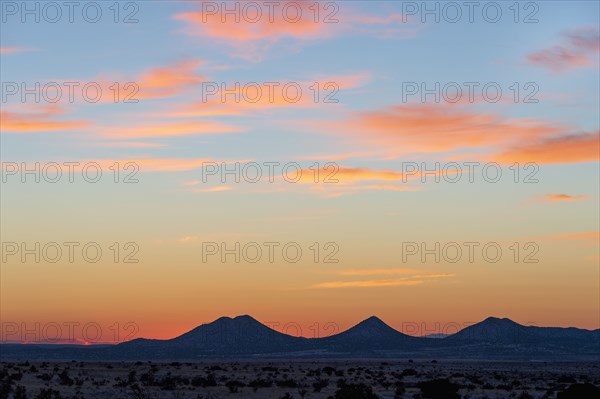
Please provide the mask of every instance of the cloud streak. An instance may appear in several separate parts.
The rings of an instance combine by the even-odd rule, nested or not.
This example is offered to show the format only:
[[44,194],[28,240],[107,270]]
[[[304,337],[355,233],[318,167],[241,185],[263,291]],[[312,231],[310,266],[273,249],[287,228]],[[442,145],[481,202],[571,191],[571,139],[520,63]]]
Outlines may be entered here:
[[576,196],[565,194],[547,194],[543,197],[546,201],[555,202],[565,202],[565,201],[569,202],[576,201],[588,200],[590,197],[586,195],[574,195]]
[[509,147],[499,154],[492,158],[496,161],[507,164],[517,162],[523,163],[532,162],[543,164],[559,164],[589,162],[598,161],[600,158],[600,130],[599,132],[560,135],[556,135],[548,137],[542,137]]
[[397,269],[354,269],[338,271],[337,274],[344,276],[385,276],[401,274],[409,276],[398,278],[376,279],[345,281],[333,281],[314,284],[309,288],[318,289],[356,288],[390,287],[388,286],[407,286],[420,285],[438,279],[442,279],[454,277],[454,274],[442,273],[419,273],[414,269],[395,268]]
[[0,111],[0,122],[3,133],[35,133],[44,132],[71,131],[85,128],[89,126],[90,122],[86,120],[57,120],[57,118],[66,114],[66,111],[57,104],[46,106],[28,106],[26,111]]
[[562,43],[540,51],[527,55],[528,62],[534,65],[548,69],[555,73],[562,73],[571,70],[583,68],[598,68],[598,54],[600,54],[600,33],[597,29],[589,28],[585,28],[569,32],[564,33],[562,39]]

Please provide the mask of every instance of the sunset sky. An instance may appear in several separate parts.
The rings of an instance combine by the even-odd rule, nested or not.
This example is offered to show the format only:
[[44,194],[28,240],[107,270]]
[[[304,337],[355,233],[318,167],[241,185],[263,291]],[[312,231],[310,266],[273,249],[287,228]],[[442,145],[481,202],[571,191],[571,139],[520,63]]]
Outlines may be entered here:
[[[223,13],[222,2],[168,1],[101,3],[101,16],[81,2],[69,22],[68,8],[26,11],[34,2],[2,2],[1,47],[2,260],[0,305],[3,341],[39,341],[56,336],[54,327],[75,323],[76,342],[114,342],[136,337],[171,338],[219,317],[249,314],[281,331],[311,337],[339,331],[375,314],[393,327],[415,335],[454,331],[490,316],[508,317],[522,324],[600,328],[599,114],[600,10],[597,1],[500,2],[477,2],[476,9],[451,9],[438,2],[438,16],[420,9],[422,2],[370,1],[310,1],[253,2],[238,2],[239,15]],[[86,260],[81,249],[91,242],[103,252],[97,263]],[[91,323],[101,327],[101,337],[93,340],[81,327]],[[93,184],[94,168],[83,178],[84,164],[100,168],[103,177]],[[237,164],[245,173],[220,175]],[[221,245],[239,252],[222,257]],[[72,261],[65,243],[74,243]],[[63,176],[53,182],[59,164]],[[503,254],[492,263],[497,247]],[[254,179],[258,164],[262,179]]]

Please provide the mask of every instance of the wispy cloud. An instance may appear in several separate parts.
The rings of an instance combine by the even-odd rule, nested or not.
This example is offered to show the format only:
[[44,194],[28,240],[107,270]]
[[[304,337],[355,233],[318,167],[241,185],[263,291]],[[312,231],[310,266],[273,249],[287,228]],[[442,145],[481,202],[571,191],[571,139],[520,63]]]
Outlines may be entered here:
[[[322,38],[329,35],[334,27],[321,21],[315,22],[313,18],[305,18],[310,15],[314,12],[310,9],[312,3],[302,1],[294,2],[293,7],[300,7],[299,14],[306,16],[292,22],[286,20],[287,16],[281,12],[281,6],[286,4],[278,3],[279,11],[265,15],[268,11],[259,5],[262,16],[257,20],[250,20],[243,18],[237,20],[232,16],[223,19],[221,12],[209,9],[204,7],[193,12],[177,13],[174,18],[185,23],[184,32],[198,37],[207,38],[225,44],[233,50],[232,55],[249,60],[259,60],[266,51],[274,44],[286,38],[301,40]],[[282,3],[293,3],[286,0]],[[221,8],[218,4],[214,3],[216,7]]]
[[474,112],[455,105],[406,104],[355,114],[345,121],[326,124],[327,127],[345,136],[349,134],[360,142],[401,153],[414,152],[438,152],[451,151],[463,148],[478,148],[521,140],[561,131],[556,125],[530,119],[508,120],[497,115]]
[[598,55],[600,52],[600,31],[595,28],[583,28],[563,34],[562,43],[540,51],[532,53],[527,56],[527,60],[534,65],[546,68],[556,73],[561,73],[570,70],[581,68],[598,68]]
[[[74,170],[78,170],[84,165],[92,163],[97,163],[103,170],[107,170],[116,163],[124,166],[131,164],[135,166],[137,171],[141,173],[150,172],[177,172],[194,170],[202,168],[205,164],[209,163],[220,162],[213,159],[203,158],[131,158],[129,159],[89,159],[79,161],[79,166],[74,166]],[[131,168],[132,172],[135,169]]]
[[181,237],[179,240],[180,243],[187,243],[196,241],[200,239],[200,237],[198,236],[183,236],[185,237]]
[[354,288],[358,287],[363,288],[374,287],[397,286],[407,286],[423,284],[425,282],[421,280],[393,279],[386,279],[382,280],[375,280],[353,281],[342,281],[328,282],[316,284],[310,288]]
[[376,150],[388,157],[410,154],[446,153],[460,151],[471,152],[476,151],[481,160],[498,162],[506,164],[535,162],[541,164],[554,164],[586,162],[600,160],[600,131],[593,132],[573,133],[574,128],[551,121],[532,119],[511,119],[494,114],[478,112],[465,105],[439,104],[404,104],[380,109],[349,114],[346,119],[330,122],[315,121],[305,123],[306,127],[343,137],[344,141],[356,145],[362,145],[367,151]]
[[575,201],[579,201],[586,200],[590,199],[590,197],[586,195],[578,195],[558,194],[547,194],[543,197],[546,201],[555,202],[559,202],[568,201],[566,202]]
[[166,147],[168,144],[148,142],[134,141],[86,141],[85,143],[77,144],[80,146],[102,147],[111,148],[159,148]]
[[13,133],[27,133],[65,131],[70,131],[85,128],[89,126],[90,122],[86,120],[56,120],[67,113],[65,109],[56,104],[45,106],[28,106],[26,111],[0,111],[0,123],[2,128],[2,132]]
[[174,96],[186,91],[206,80],[206,78],[196,73],[196,69],[201,65],[201,61],[197,60],[185,60],[163,67],[154,68],[147,71],[137,78],[136,81],[140,89],[138,98],[162,98]]
[[547,239],[554,240],[575,240],[592,241],[596,243],[600,242],[600,231],[593,231],[591,232],[568,233],[551,236],[546,237]]
[[[384,16],[365,14],[365,10],[359,10],[347,4],[342,10],[336,3],[285,0],[276,3],[277,11],[273,13],[262,6],[262,17],[255,20],[251,18],[236,18],[232,15],[224,17],[219,6],[215,3],[216,10],[206,6],[196,11],[176,14],[173,18],[184,22],[183,32],[197,37],[209,38],[228,47],[232,56],[254,61],[260,61],[265,53],[276,44],[286,39],[298,42],[305,42],[317,39],[321,41],[338,36],[365,35],[383,39],[411,39],[423,28],[423,24],[419,25],[412,24],[412,19],[395,12]],[[293,11],[287,10],[288,4]]]
[[557,164],[587,162],[596,161],[600,159],[600,131],[591,133],[570,134],[557,136],[541,137],[535,140],[528,140],[508,148],[498,155],[494,156],[494,160],[507,164],[517,162],[525,163],[529,162],[533,162],[541,164]]
[[334,281],[318,283],[308,287],[315,289],[342,288],[364,288],[375,287],[398,286],[407,286],[424,284],[437,279],[450,278],[455,276],[454,274],[442,273],[419,273],[417,269],[394,268],[389,269],[356,269],[342,270],[335,273],[341,276],[379,276],[406,275],[406,277],[396,278],[389,278],[362,280],[344,281]]
[[20,47],[0,47],[0,55],[7,55],[21,53],[27,52],[34,51],[33,49]]
[[358,276],[381,275],[409,274],[414,274],[419,272],[419,269],[399,268],[378,269],[372,268],[365,269],[351,269],[338,271],[336,274],[344,276]]
[[233,190],[233,186],[222,185],[221,186],[217,186],[206,188],[193,188],[188,191],[197,192],[209,193],[214,192],[221,192]]
[[[103,73],[97,76],[85,79],[70,78],[66,79],[52,79],[52,81],[63,85],[72,85],[79,84],[80,88],[87,84],[93,83],[98,89],[99,94],[98,103],[134,103],[141,100],[170,98],[190,91],[196,86],[207,80],[205,76],[199,74],[197,70],[204,62],[196,59],[187,59],[163,66],[153,67],[147,69],[136,76],[128,76],[116,73]],[[72,100],[65,94],[60,101],[86,101],[86,97],[78,96]],[[45,90],[41,86],[40,91]],[[89,93],[95,93],[91,89]]]
[[[313,78],[315,79],[290,82],[288,88],[284,90],[284,84],[277,82],[271,82],[268,87],[265,83],[252,84],[241,82],[207,82],[203,87],[203,100],[192,104],[185,103],[159,115],[167,117],[199,117],[222,116],[242,116],[253,117],[262,112],[279,109],[292,108],[316,108],[323,104],[327,96],[334,96],[326,101],[338,100],[336,96],[338,91],[354,89],[362,87],[368,83],[371,75],[367,72],[352,73]],[[315,102],[316,87],[318,87],[319,98]]]
[[160,137],[183,136],[213,134],[233,133],[242,131],[241,128],[225,124],[221,122],[204,120],[197,121],[183,121],[171,123],[159,122],[146,122],[137,126],[115,127],[105,127],[96,129],[99,136],[114,138],[129,139]]

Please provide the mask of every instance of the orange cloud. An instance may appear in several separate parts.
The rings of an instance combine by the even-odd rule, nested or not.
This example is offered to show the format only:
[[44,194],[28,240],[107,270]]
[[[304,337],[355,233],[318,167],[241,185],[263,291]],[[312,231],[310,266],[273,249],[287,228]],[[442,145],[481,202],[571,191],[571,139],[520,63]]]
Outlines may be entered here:
[[[298,38],[315,37],[324,30],[325,26],[322,22],[315,22],[314,17],[306,17],[315,13],[311,8],[314,3],[303,1],[295,1],[285,0],[278,5],[276,10],[269,15],[268,10],[261,8],[262,18],[255,18],[255,13],[245,13],[236,19],[236,15],[225,15],[219,4],[216,11],[205,9],[200,11],[176,14],[175,19],[181,20],[190,24],[191,32],[200,35],[225,40],[246,42],[260,40],[274,41],[284,37],[293,37]],[[291,11],[288,18],[281,9],[289,5],[299,5],[299,19]],[[238,3],[231,6],[239,6],[242,4]]]
[[54,105],[29,107],[30,111],[22,112],[4,111],[0,111],[0,124],[2,132],[13,133],[31,133],[55,131],[70,131],[87,127],[90,123],[85,120],[55,120],[55,118],[63,115],[67,112],[59,106],[55,104]]
[[[257,11],[251,10],[236,19],[236,15],[227,15],[221,12],[222,8],[226,7],[225,3],[212,3],[217,7],[217,11],[209,9],[210,5],[202,4],[202,8],[196,12],[177,13],[174,18],[182,21],[186,24],[184,31],[192,35],[219,41],[228,45],[235,50],[233,55],[241,58],[258,60],[262,53],[273,44],[285,38],[300,39],[313,39],[322,38],[328,34],[335,24],[326,24],[321,17],[315,23],[313,5],[318,4],[323,12],[324,4],[302,1],[285,1],[275,3],[276,9],[271,13],[268,8],[258,5],[262,14],[261,18],[255,18]],[[235,2],[226,6],[246,8],[245,2]],[[281,11],[285,8],[291,6],[295,8],[286,13]],[[296,14],[301,17],[297,19]]]
[[535,162],[542,164],[554,164],[596,161],[600,158],[600,132],[576,134],[568,134],[568,127],[532,119],[507,119],[496,115],[479,113],[467,110],[464,106],[445,104],[408,104],[389,107],[385,109],[363,112],[352,116],[345,121],[310,123],[306,124],[317,129],[332,131],[339,135],[350,136],[359,144],[378,148],[388,154],[429,153],[479,149],[494,151],[489,155],[481,155],[484,159],[507,164]]
[[[147,159],[125,160],[117,161],[123,163],[132,162],[139,166],[140,172],[159,172],[166,171],[171,172],[192,170],[201,168],[205,163],[214,161],[209,159],[193,158],[151,158]],[[116,160],[105,160],[99,161],[105,165],[113,165]]]
[[573,196],[565,194],[548,194],[543,197],[548,201],[553,201],[551,202],[562,201],[576,201],[585,200],[589,199],[589,196],[585,195],[581,195]]
[[[67,86],[74,86],[75,93],[74,100],[107,103],[133,103],[145,99],[158,99],[172,97],[190,90],[195,86],[206,80],[206,78],[196,73],[196,69],[203,63],[198,60],[185,60],[162,67],[152,68],[135,77],[128,77],[116,75],[109,76],[105,74],[89,80],[71,79],[67,80],[52,80],[60,85],[63,93],[61,101],[70,101]],[[57,89],[53,86],[49,86],[47,96],[53,98]],[[90,85],[85,94],[81,94],[85,85]],[[45,91],[42,86],[39,92]]]
[[[95,164],[104,171],[110,171],[113,166],[117,163],[132,177],[138,173],[153,172],[176,172],[193,170],[202,168],[207,163],[215,164],[213,159],[192,158],[143,158],[139,159],[95,159],[75,161],[69,161],[78,163],[68,166],[77,172],[81,172],[84,167]],[[33,169],[33,163],[26,163],[25,167]],[[2,166],[6,168],[9,163],[2,163]]]
[[[401,182],[403,177],[402,173],[390,170],[373,170],[366,168],[361,168],[341,167],[332,165],[328,167],[322,167],[317,171],[313,169],[303,169],[301,172],[301,178],[297,181],[306,185],[312,185],[310,189],[329,198],[337,197],[362,191],[380,190],[391,191],[419,191],[418,187],[409,186]],[[366,182],[373,182],[375,181],[398,181],[400,184],[363,184]],[[294,176],[289,176],[289,180],[294,180]]]
[[190,190],[190,191],[195,192],[220,192],[233,190],[233,187],[229,186],[214,186],[216,187],[204,188],[206,189],[195,188]]
[[90,141],[80,145],[89,146],[99,147],[118,148],[158,148],[167,146],[166,144],[158,143],[145,142],[125,141]]
[[364,168],[341,167],[332,164],[331,166],[321,168],[317,171],[313,169],[304,169],[300,171],[302,175],[299,181],[301,183],[316,183],[323,182],[326,184],[347,184],[365,181],[373,181],[377,180],[392,181],[402,180],[402,173],[390,170],[375,170]]
[[[354,9],[347,5],[341,10],[335,2],[316,2],[305,0],[285,0],[276,2],[274,13],[265,5],[261,6],[262,18],[258,18],[256,11],[239,12],[237,22],[235,15],[222,13],[226,3],[203,6],[199,11],[176,14],[174,18],[185,23],[184,32],[191,35],[211,38],[225,43],[234,49],[234,56],[256,60],[261,58],[262,53],[274,44],[284,39],[307,40],[328,38],[340,34],[351,34],[370,35],[382,39],[400,39],[413,38],[422,27],[409,24],[413,19],[396,13],[384,16],[367,16],[362,10]],[[228,4],[229,9],[241,5],[240,9],[245,7],[244,2]]]
[[600,242],[600,231],[595,231],[591,232],[569,233],[548,237],[546,238],[553,240],[591,240],[597,243]]
[[391,279],[386,279],[382,280],[377,280],[355,281],[342,281],[328,282],[316,284],[310,288],[367,288],[374,287],[397,286],[409,286],[422,284],[425,282],[421,280],[413,280]]
[[412,276],[404,278],[392,279],[361,280],[357,281],[338,281],[319,283],[312,286],[309,288],[366,288],[392,286],[407,286],[423,284],[429,280],[444,278],[454,277],[454,274],[438,273],[436,274],[416,274]]
[[127,127],[120,128],[114,127],[103,128],[97,130],[101,135],[106,137],[131,139],[136,138],[161,137],[182,136],[212,134],[218,134],[239,132],[243,129],[214,121],[184,121],[175,123],[154,123],[141,126]]
[[534,141],[530,141],[523,144],[518,144],[509,148],[499,155],[495,156],[494,159],[501,163],[511,164],[515,162],[519,162],[523,163],[532,162],[543,164],[554,164],[588,162],[597,161],[600,159],[600,131],[593,133],[586,133],[570,135],[557,136],[548,138],[544,137]]
[[32,50],[27,48],[13,47],[0,47],[0,55],[6,55],[20,53],[32,51]]
[[196,60],[185,60],[165,67],[155,68],[143,73],[136,81],[139,86],[139,95],[135,98],[162,98],[174,96],[206,80],[206,78],[195,73],[196,68],[200,65],[200,61]]
[[298,159],[305,160],[333,161],[340,161],[349,159],[354,158],[362,158],[371,157],[379,153],[375,151],[353,151],[355,152],[339,153],[335,154],[331,153],[330,154],[312,155],[303,156]]
[[356,269],[342,270],[335,273],[339,275],[350,276],[357,276],[380,275],[407,274],[413,274],[418,273],[418,269],[396,268],[390,268],[386,269]]
[[387,147],[394,147],[401,152],[442,152],[465,148],[482,147],[535,137],[559,131],[558,127],[546,125],[536,120],[505,120],[495,115],[468,112],[456,106],[419,104],[394,106],[381,111],[365,112],[341,124],[332,126],[345,134],[350,133],[356,137],[372,144]]
[[295,82],[289,81],[273,84],[266,82],[253,84],[246,82],[208,82],[201,88],[203,101],[192,105],[186,105],[175,110],[161,115],[169,117],[241,116],[253,116],[259,111],[283,108],[302,107],[306,108],[315,107],[321,104],[339,101],[339,91],[353,89],[364,86],[370,80],[370,74],[365,72],[351,74],[327,76],[309,80]]
[[568,70],[588,67],[597,68],[598,64],[598,55],[600,52],[600,32],[596,29],[581,29],[564,34],[563,44],[554,46],[528,55],[527,60],[532,64],[546,68],[556,73],[560,73]]
[[[211,159],[195,158],[143,158],[141,159],[108,159],[86,160],[80,161],[79,167],[92,162],[98,163],[103,170],[107,170],[117,162],[124,168],[127,168],[128,171],[133,171],[133,168],[129,168],[127,164],[134,164],[140,173],[149,172],[174,172],[194,170],[202,168],[205,163],[214,163],[215,161]],[[78,169],[77,165],[74,169]]]
[[[285,177],[281,177],[281,181],[293,182],[298,183],[314,192],[327,198],[332,198],[364,191],[385,191],[408,192],[419,191],[423,188],[412,185],[408,185],[407,182],[417,180],[424,174],[432,175],[432,172],[418,171],[411,173],[404,174],[398,171],[390,170],[376,170],[359,167],[348,167],[332,164],[316,169],[302,169],[297,174],[295,170],[289,169]],[[462,170],[448,170],[444,171],[440,169],[439,174],[448,173],[462,173]],[[295,189],[296,185],[287,183],[282,190]]]

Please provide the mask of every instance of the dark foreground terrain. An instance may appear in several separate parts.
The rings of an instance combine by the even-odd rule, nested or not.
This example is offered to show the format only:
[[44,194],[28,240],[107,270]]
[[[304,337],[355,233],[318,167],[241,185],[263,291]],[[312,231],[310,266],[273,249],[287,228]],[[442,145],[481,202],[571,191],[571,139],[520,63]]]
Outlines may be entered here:
[[11,398],[19,399],[100,398],[106,399],[133,398],[278,398],[333,398],[340,399],[367,398],[438,398],[442,399],[465,398],[600,398],[600,363],[520,362],[490,362],[417,360],[386,361],[350,360],[282,361],[238,361],[189,363],[121,362],[0,362],[0,399]]

